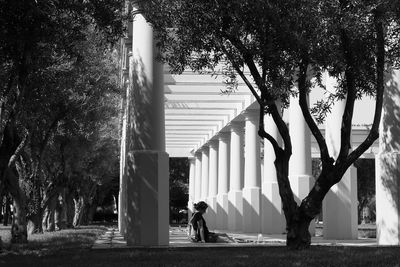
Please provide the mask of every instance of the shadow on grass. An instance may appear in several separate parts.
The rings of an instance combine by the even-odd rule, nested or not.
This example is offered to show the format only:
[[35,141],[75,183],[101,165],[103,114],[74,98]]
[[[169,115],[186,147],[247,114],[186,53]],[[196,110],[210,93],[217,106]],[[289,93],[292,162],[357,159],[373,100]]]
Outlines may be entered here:
[[[3,253],[26,254],[48,255],[56,253],[62,250],[71,249],[86,249],[91,247],[97,238],[107,230],[106,226],[95,225],[83,226],[71,229],[65,229],[58,231],[50,232],[46,232],[42,234],[35,234],[28,236],[28,244],[11,244],[9,238],[2,240],[4,241],[3,246],[4,250]],[[2,229],[2,233],[7,233],[8,229]]]
[[8,267],[13,266],[82,266],[182,266],[271,266],[277,267],[284,266],[305,266],[309,267],[318,266],[344,266],[359,267],[398,266],[400,255],[398,247],[375,248],[356,247],[312,246],[310,249],[302,251],[292,251],[283,246],[257,247],[239,248],[235,247],[213,248],[206,247],[192,248],[172,248],[154,249],[150,248],[134,249],[108,250],[90,250],[61,253],[56,255],[47,255],[39,257],[35,255],[8,256],[0,259],[0,266],[2,260],[6,263]]

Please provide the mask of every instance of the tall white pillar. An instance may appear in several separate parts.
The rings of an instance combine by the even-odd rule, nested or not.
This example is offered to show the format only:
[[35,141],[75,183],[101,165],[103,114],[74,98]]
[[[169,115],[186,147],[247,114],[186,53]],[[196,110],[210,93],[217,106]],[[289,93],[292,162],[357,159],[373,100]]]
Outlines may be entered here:
[[[301,201],[308,195],[315,182],[314,178],[312,175],[311,141],[311,134],[307,124],[304,119],[299,103],[299,99],[296,97],[291,97],[290,101],[289,114],[290,117],[289,128],[292,144],[292,153],[289,164],[289,176],[290,182],[296,201],[300,206]],[[309,229],[311,236],[315,235],[315,221],[312,219]]]
[[[275,158],[275,153],[273,148],[269,141],[265,138],[264,143],[264,163],[262,187],[261,206],[261,227],[262,233],[271,234],[281,234],[285,232],[286,227],[286,223],[282,207],[282,202],[279,193],[279,186],[278,186],[276,169],[274,164]],[[275,123],[270,115],[265,115],[264,120],[265,130],[280,144],[282,143],[281,138]]]
[[228,230],[238,231],[242,229],[243,219],[243,197],[242,192],[244,175],[243,166],[243,138],[243,134],[244,130],[241,122],[231,122],[230,128],[231,126],[230,153],[230,177],[228,197],[229,204],[228,205]]
[[202,154],[202,158],[201,183],[201,200],[205,202],[208,196],[208,192],[209,188],[208,189],[209,183],[209,150],[208,146],[203,146],[202,150],[201,148]]
[[193,157],[189,158],[190,167],[189,168],[189,190],[188,209],[188,218],[190,218],[192,213],[193,213],[193,207],[195,196],[195,159],[196,158]]
[[118,202],[118,228],[120,232],[123,236],[126,236],[126,197],[127,188],[126,187],[127,178],[126,165],[126,160],[128,145],[127,135],[129,135],[128,128],[129,100],[131,92],[130,91],[129,73],[129,69],[133,64],[132,51],[132,47],[130,38],[124,38],[124,54],[122,70],[123,70],[122,80],[121,82],[125,91],[125,96],[122,102],[123,117],[122,118],[121,140],[120,157],[120,180]]
[[207,203],[208,203],[209,207],[207,211],[207,224],[210,229],[214,229],[218,226],[216,225],[217,215],[217,204],[218,182],[218,141],[212,140],[209,143],[209,187]]
[[377,236],[377,241],[379,245],[400,245],[400,153],[400,111],[400,70],[393,70],[387,80],[383,100],[383,107],[380,127],[379,152],[376,158],[376,214]]
[[218,157],[218,183],[217,206],[217,229],[225,230],[228,226],[228,214],[227,216],[228,208],[228,193],[229,179],[228,181],[229,173],[229,133],[221,132],[218,137],[219,138]]
[[[358,235],[357,197],[357,175],[356,168],[351,166],[343,176],[340,182],[332,187],[326,196],[323,202],[323,235],[325,239],[357,239]],[[345,100],[342,100],[335,103],[326,119],[326,126],[325,135],[326,141],[330,155],[336,160],[340,150],[342,117],[345,106]],[[334,91],[335,80],[326,75],[326,84],[328,91],[330,90]]]
[[136,14],[133,20],[132,47],[134,65],[130,72],[132,96],[128,101],[130,102],[129,125],[129,146],[127,153],[126,214],[126,237],[128,245],[142,246],[155,245],[168,245],[169,241],[169,166],[168,155],[165,151],[165,137],[164,96],[163,65],[155,60],[158,52],[152,28],[141,14]]
[[195,172],[194,191],[194,203],[196,203],[200,200],[201,196],[201,189],[202,167],[202,155],[200,152],[196,152],[195,155]]
[[259,233],[261,230],[260,205],[261,187],[261,175],[260,152],[260,141],[258,135],[258,110],[248,110],[243,113],[245,117],[245,157],[243,199],[243,232],[252,233]]

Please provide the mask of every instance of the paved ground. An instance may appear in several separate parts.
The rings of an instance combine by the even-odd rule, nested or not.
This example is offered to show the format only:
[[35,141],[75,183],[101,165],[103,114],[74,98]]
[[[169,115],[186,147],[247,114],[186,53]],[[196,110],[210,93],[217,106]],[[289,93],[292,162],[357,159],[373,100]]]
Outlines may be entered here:
[[[264,235],[241,233],[226,233],[227,237],[222,238],[225,243],[193,243],[188,240],[187,235],[186,228],[180,227],[170,227],[170,234],[169,247],[196,247],[200,246],[213,247],[224,247],[257,246],[275,246],[280,245],[284,246],[286,243],[286,235]],[[129,248],[126,243],[126,242],[116,228],[108,228],[105,234],[98,239],[93,246],[92,249],[109,249],[116,248],[120,249],[125,248]],[[325,240],[321,237],[312,237],[312,245],[344,246],[367,246],[372,247],[377,246],[376,239],[374,238],[360,238],[356,240]]]

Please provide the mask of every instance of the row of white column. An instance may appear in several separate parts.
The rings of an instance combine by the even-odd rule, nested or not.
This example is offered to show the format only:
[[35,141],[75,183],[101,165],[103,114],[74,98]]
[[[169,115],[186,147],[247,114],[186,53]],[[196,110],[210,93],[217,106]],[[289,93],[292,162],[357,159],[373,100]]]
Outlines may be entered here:
[[[279,234],[285,231],[285,222],[274,163],[275,155],[272,146],[266,139],[264,145],[264,159],[262,165],[260,161],[260,140],[257,133],[258,125],[258,110],[248,110],[243,113],[245,120],[243,128],[243,122],[230,122],[230,132],[222,132],[197,152],[191,161],[189,189],[189,208],[192,208],[192,204],[201,200],[206,201],[209,205],[207,220],[210,227],[222,230],[241,231],[251,233],[258,233]],[[332,188],[323,203],[324,217],[324,237],[339,239],[357,239],[357,189],[355,169],[352,167],[345,175],[341,182]],[[289,129],[292,140],[293,151],[289,166],[289,178],[295,198],[298,203],[308,194],[314,183],[311,162],[311,136],[296,99],[291,99],[292,104],[289,109],[290,117]],[[337,104],[327,120],[326,135],[328,146],[332,155],[337,156],[336,150],[340,147],[340,126],[336,122],[341,121],[344,105]],[[265,121],[266,131],[281,143],[279,132],[271,117],[266,116]],[[313,221],[310,226],[311,235],[315,233],[315,225]]]
[[[261,164],[260,147],[260,140],[258,136],[258,110],[247,110],[243,113],[245,120],[229,123],[230,132],[222,132],[197,152],[191,161],[189,187],[189,208],[192,208],[192,204],[201,200],[206,201],[209,205],[207,220],[210,227],[223,230],[240,231],[252,233],[261,233],[279,234],[285,232],[285,223],[274,164],[275,156],[273,149],[268,141],[264,141],[264,155],[263,164]],[[291,165],[291,180],[293,180],[293,190],[297,198],[303,198],[310,188],[311,184],[311,163],[310,136],[308,132],[297,129],[293,130],[293,136],[304,141],[294,150],[295,160]],[[280,142],[279,133],[272,119],[267,116],[265,120],[266,130]],[[293,125],[304,123],[304,121],[293,116]],[[261,178],[261,166],[264,166],[263,170]]]

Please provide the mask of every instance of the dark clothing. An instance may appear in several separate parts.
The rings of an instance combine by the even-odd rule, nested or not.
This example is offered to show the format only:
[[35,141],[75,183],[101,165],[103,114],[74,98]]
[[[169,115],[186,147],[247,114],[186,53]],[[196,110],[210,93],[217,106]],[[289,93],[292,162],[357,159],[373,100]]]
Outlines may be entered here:
[[204,232],[205,242],[208,242],[209,232],[209,231],[207,227],[206,222],[201,213],[200,212],[197,212],[193,213],[191,220],[190,218],[190,222],[192,225],[193,229],[195,232],[195,237],[196,241],[201,241],[199,222],[200,221],[202,221]]

